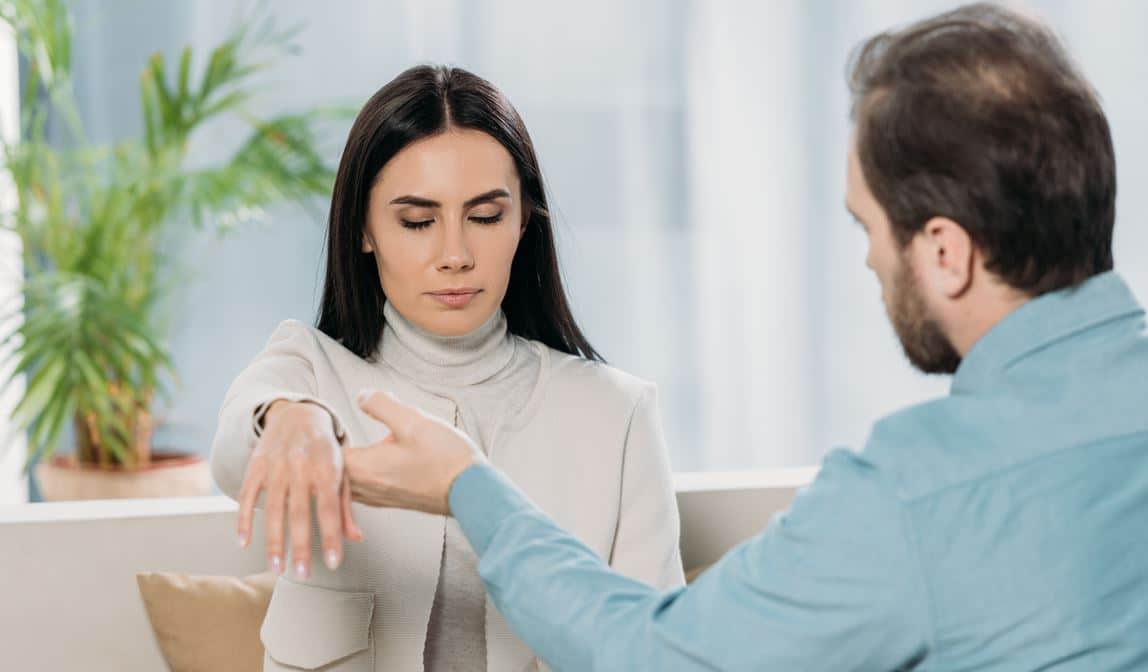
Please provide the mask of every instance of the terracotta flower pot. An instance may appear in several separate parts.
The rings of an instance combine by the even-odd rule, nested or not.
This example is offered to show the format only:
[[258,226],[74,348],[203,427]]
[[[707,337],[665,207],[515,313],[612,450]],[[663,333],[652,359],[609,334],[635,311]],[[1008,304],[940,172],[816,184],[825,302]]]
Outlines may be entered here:
[[152,454],[149,465],[131,471],[122,468],[79,465],[72,456],[55,456],[51,461],[38,464],[35,470],[41,495],[48,501],[72,500],[194,496],[210,494],[212,482],[209,465],[198,455],[156,452]]

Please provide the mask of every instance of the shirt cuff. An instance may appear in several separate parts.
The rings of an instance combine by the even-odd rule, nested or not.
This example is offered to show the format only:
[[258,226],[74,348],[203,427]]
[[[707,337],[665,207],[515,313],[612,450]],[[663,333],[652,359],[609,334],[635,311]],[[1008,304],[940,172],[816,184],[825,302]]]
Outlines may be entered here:
[[280,401],[311,403],[320,407],[328,413],[332,420],[334,434],[339,444],[345,446],[347,436],[346,431],[338,416],[331,407],[319,400],[309,395],[286,393],[276,395],[257,405],[252,415],[252,433],[257,441],[262,435],[265,416],[272,403]]
[[450,511],[459,524],[479,558],[484,554],[503,522],[517,513],[534,510],[535,506],[515,485],[495,468],[487,463],[480,463],[469,467],[455,479],[449,494]]

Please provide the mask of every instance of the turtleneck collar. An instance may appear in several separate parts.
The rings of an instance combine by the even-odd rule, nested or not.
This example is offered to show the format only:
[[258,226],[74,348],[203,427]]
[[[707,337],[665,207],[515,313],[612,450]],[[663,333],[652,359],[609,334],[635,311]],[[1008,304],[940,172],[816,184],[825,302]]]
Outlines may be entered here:
[[389,302],[384,305],[384,327],[380,351],[381,360],[416,383],[449,386],[466,386],[479,384],[490,379],[510,364],[515,354],[515,341],[508,332],[506,318],[501,310],[496,311],[484,324],[471,333],[455,337],[440,336],[421,329],[406,319]]

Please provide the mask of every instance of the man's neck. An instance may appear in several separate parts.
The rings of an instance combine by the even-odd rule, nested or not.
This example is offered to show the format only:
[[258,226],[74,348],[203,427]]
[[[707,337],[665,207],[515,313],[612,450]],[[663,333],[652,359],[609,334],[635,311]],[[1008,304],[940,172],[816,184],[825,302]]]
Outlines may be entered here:
[[963,358],[987,332],[988,333],[1002,320],[1015,310],[1029,301],[1031,297],[1008,286],[995,283],[969,294],[956,316],[947,327],[947,332],[953,346]]

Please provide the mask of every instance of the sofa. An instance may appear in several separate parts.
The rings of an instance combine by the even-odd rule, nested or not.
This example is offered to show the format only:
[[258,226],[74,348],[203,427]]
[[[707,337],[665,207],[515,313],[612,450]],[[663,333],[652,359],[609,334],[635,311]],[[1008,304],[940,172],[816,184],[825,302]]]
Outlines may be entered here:
[[[136,573],[150,571],[239,576],[265,571],[259,533],[249,549],[239,549],[234,536],[235,503],[224,496],[211,497],[44,503],[0,506],[0,669],[27,671],[84,670],[88,672],[152,671],[166,669],[137,589]],[[813,479],[816,469],[689,473],[674,476],[682,522],[682,554],[686,570],[704,567],[719,558],[729,548],[761,530],[773,515],[787,507],[797,490]]]

